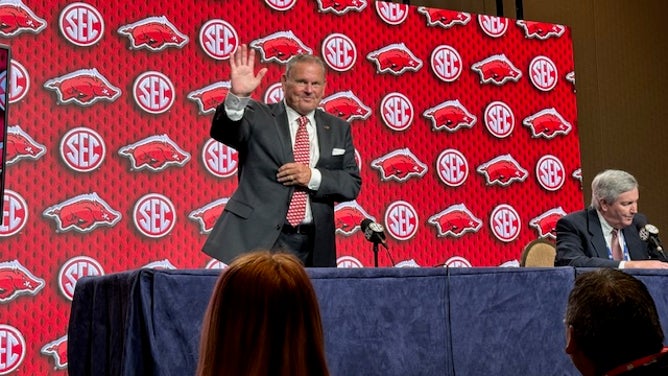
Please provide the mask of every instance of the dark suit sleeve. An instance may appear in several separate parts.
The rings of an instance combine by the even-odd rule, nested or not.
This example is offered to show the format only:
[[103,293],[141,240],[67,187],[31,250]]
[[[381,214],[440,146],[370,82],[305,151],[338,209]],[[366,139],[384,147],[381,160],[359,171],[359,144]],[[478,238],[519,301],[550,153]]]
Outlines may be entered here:
[[555,266],[595,267],[610,267],[617,268],[619,265],[619,261],[612,260],[605,258],[597,257],[591,245],[591,237],[588,233],[586,227],[586,216],[579,218],[570,215],[561,218],[557,223],[556,228],[557,236]]
[[361,188],[361,178],[357,164],[355,160],[355,150],[352,138],[350,124],[346,122],[340,121],[336,126],[340,128],[337,137],[340,141],[334,144],[334,147],[345,149],[343,156],[332,156],[329,162],[324,164],[316,166],[321,173],[322,178],[320,186],[318,190],[312,193],[312,198],[316,200],[320,200],[336,202],[341,202],[353,200],[358,196]]
[[238,121],[233,121],[228,117],[223,103],[217,106],[210,130],[210,137],[231,147],[238,151],[242,148],[244,144],[250,136],[250,125],[253,120],[256,110],[254,102],[250,101],[244,111],[244,116]]

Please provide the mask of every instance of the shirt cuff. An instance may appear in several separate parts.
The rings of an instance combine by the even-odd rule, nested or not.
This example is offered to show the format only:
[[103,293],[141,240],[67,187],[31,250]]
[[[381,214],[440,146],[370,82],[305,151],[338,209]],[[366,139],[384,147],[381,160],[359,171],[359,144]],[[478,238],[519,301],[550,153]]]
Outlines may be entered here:
[[245,107],[250,102],[250,97],[239,97],[229,91],[224,101],[224,108],[227,115],[230,120],[235,121],[239,121],[243,116]]
[[322,177],[321,173],[318,169],[314,168],[311,168],[311,178],[308,184],[308,188],[311,190],[316,191],[318,190],[321,184]]
[[625,263],[625,261],[620,261],[619,265],[618,266],[619,269],[624,269]]

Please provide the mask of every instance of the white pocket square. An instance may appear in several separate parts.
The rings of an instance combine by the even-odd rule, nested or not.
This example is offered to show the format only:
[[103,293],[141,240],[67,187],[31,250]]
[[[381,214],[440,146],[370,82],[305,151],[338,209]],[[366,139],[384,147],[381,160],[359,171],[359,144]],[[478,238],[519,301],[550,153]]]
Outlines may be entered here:
[[345,149],[337,148],[333,148],[332,151],[332,156],[344,155],[345,153]]

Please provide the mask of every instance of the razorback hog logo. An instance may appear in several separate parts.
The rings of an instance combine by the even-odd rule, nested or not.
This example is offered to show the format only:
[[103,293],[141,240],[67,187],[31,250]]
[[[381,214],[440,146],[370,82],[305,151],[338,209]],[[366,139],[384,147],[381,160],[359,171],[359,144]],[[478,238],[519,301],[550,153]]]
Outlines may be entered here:
[[513,65],[511,61],[503,54],[496,54],[472,65],[472,69],[480,75],[481,83],[492,83],[500,86],[508,81],[518,82],[522,75],[521,71]]
[[121,148],[118,153],[122,156],[129,158],[132,163],[132,170],[137,170],[148,169],[152,171],[160,171],[172,165],[184,166],[190,159],[190,154],[181,148],[165,134],[151,136],[135,143]]
[[119,34],[123,35],[129,38],[131,42],[131,49],[146,48],[153,51],[159,51],[169,47],[174,47],[181,48],[187,44],[189,40],[187,36],[182,33],[164,16],[158,17],[150,17],[128,25],[121,26],[118,30]]
[[428,7],[421,6],[417,8],[417,12],[426,16],[428,26],[439,26],[443,28],[448,29],[456,25],[465,25],[469,23],[472,18],[469,13]]
[[559,219],[567,214],[561,207],[557,207],[549,210],[534,218],[529,221],[529,225],[537,229],[539,237],[545,238],[546,237],[553,239],[556,239],[556,224]]
[[463,127],[468,128],[472,128],[478,118],[471,113],[457,100],[450,100],[428,109],[424,111],[423,116],[432,120],[433,130],[446,130],[450,132],[454,132]]
[[346,91],[344,92],[340,92],[323,99],[320,105],[320,108],[331,114],[347,121],[357,120],[355,119],[363,120],[367,119],[371,114],[371,108],[365,105],[359,98],[354,95],[352,91]]
[[413,71],[417,71],[423,66],[423,61],[416,57],[407,47],[404,43],[395,43],[367,54],[367,59],[375,63],[377,68],[378,73],[391,73],[398,76],[408,70]]
[[389,153],[371,162],[371,166],[379,170],[383,181],[387,181],[391,179],[402,182],[413,176],[422,177],[427,171],[427,165],[423,163],[407,148],[402,148]]
[[532,135],[533,138],[543,137],[547,139],[551,139],[560,134],[567,135],[571,130],[574,127],[558,113],[555,108],[548,108],[540,111],[524,119],[523,124],[531,129]]
[[342,15],[347,13],[351,11],[355,11],[360,12],[366,8],[367,4],[367,0],[317,0],[319,12],[325,13],[330,12],[334,13],[338,15]]
[[200,224],[200,233],[205,234],[210,233],[219,217],[222,213],[229,199],[230,198],[221,198],[191,212],[188,216],[188,218]]
[[447,236],[460,237],[469,232],[477,232],[482,226],[482,220],[478,218],[463,204],[456,204],[430,217],[427,222],[437,228],[438,232],[438,237],[443,237]]
[[503,186],[507,186],[516,181],[524,181],[528,176],[528,171],[521,167],[517,161],[509,154],[501,155],[487,162],[480,165],[476,170],[479,173],[485,176],[487,185],[497,184]]
[[34,275],[18,261],[0,262],[0,303],[6,303],[22,295],[36,295],[45,285],[45,281],[39,278]]
[[59,104],[74,102],[84,106],[91,105],[100,100],[107,100],[112,102],[121,95],[121,90],[113,85],[95,68],[91,69],[83,69],[52,79],[46,81],[43,87],[57,92]]
[[46,28],[47,24],[45,20],[37,17],[33,11],[29,8],[20,0],[8,0],[2,2],[0,5],[0,35],[7,37],[12,37],[24,31],[31,32],[36,34]]
[[223,102],[230,89],[231,85],[230,81],[222,81],[207,86],[203,88],[190,92],[187,96],[188,99],[196,103],[198,106],[200,114],[209,114],[214,113],[217,106]]
[[6,161],[7,165],[15,163],[22,159],[31,159],[36,160],[46,153],[46,147],[36,142],[33,138],[20,128],[21,127],[17,125],[8,127],[7,132],[7,137],[5,145],[6,151]]
[[42,347],[40,352],[44,355],[51,356],[54,358],[54,369],[59,370],[66,369],[68,364],[67,348],[68,342],[68,336],[66,335],[46,344]]
[[107,226],[111,227],[121,220],[121,213],[113,209],[102,199],[95,193],[78,195],[61,203],[47,208],[43,213],[44,216],[53,218],[57,223],[59,232],[63,232],[72,229],[82,232],[89,232],[100,226]]
[[267,62],[274,61],[280,63],[287,63],[292,56],[303,54],[310,54],[314,51],[308,47],[291,31],[280,31],[264,37],[250,42],[250,47],[257,49],[261,53],[263,62]]
[[566,29],[564,26],[556,24],[541,22],[529,21],[523,20],[519,20],[515,23],[521,27],[524,31],[526,38],[535,38],[545,40],[551,37],[559,37],[563,34]]
[[355,233],[360,227],[362,220],[369,219],[375,222],[376,218],[370,215],[355,201],[336,204],[334,213],[336,233],[338,233],[349,236]]

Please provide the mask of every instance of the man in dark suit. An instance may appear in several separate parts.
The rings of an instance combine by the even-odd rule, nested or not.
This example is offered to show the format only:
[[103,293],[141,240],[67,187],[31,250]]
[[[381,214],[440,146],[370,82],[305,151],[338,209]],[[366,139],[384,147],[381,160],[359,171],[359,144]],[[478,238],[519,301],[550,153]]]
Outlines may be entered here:
[[637,212],[637,203],[639,198],[638,183],[631,174],[620,170],[607,170],[598,174],[592,182],[592,199],[590,208],[569,214],[559,219],[556,226],[557,240],[557,250],[555,266],[600,267],[629,268],[668,268],[668,264],[657,260],[651,260],[648,244],[640,239],[639,230],[647,221],[645,216]]
[[646,286],[638,279],[621,271],[608,268],[603,268],[595,271],[583,273],[578,276],[569,295],[565,316],[566,332],[566,345],[565,350],[582,375],[620,375],[631,376],[668,375],[668,348],[663,346],[664,335],[655,303]]
[[202,251],[228,264],[237,255],[259,248],[280,249],[296,254],[306,266],[336,267],[334,203],[356,199],[361,187],[361,179],[355,157],[350,124],[317,108],[324,95],[326,83],[326,67],[320,58],[310,55],[296,55],[289,61],[281,78],[285,101],[268,105],[250,99],[250,95],[259,85],[268,68],[263,68],[254,73],[255,51],[242,44],[230,59],[230,90],[224,101],[216,110],[211,129],[211,137],[237,150],[239,158],[238,186],[215,225]]

